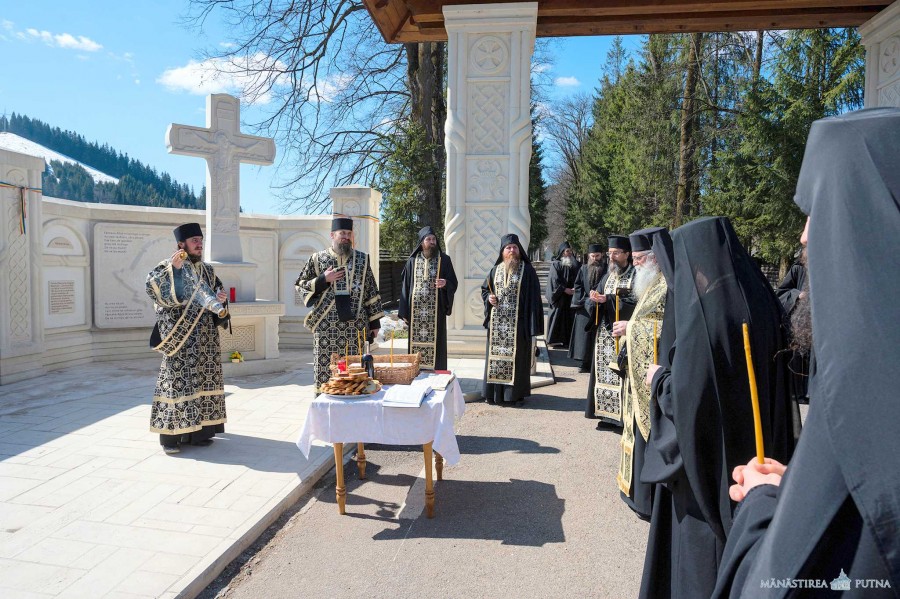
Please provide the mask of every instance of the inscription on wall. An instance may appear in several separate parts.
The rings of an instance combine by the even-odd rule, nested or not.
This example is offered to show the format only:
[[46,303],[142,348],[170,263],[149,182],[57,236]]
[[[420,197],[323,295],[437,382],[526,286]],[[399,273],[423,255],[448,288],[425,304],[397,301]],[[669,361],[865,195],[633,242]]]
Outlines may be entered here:
[[75,281],[48,281],[49,291],[49,314],[54,315],[71,314],[75,312]]

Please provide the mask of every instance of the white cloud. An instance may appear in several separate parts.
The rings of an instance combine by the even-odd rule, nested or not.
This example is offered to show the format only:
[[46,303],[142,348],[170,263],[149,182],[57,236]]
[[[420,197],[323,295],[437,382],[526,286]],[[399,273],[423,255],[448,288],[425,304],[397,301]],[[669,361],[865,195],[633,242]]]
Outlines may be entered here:
[[531,69],[533,73],[543,73],[552,70],[552,64],[544,62],[542,63],[533,63]]
[[[224,59],[209,59],[202,61],[191,60],[184,66],[167,69],[155,81],[172,92],[185,92],[195,95],[205,95],[217,93],[228,93],[244,97],[252,94],[254,88],[265,80],[274,71],[285,71],[285,65],[261,53],[249,57],[244,57],[231,61]],[[252,99],[254,104],[266,104],[271,101],[271,93],[267,91],[258,96],[244,100]]]
[[[16,36],[22,39],[38,40],[49,46],[80,51],[94,52],[99,50],[104,46],[85,36],[75,36],[69,33],[55,34],[45,30],[38,30],[34,28],[28,28],[23,32],[16,32]],[[4,28],[11,31],[13,30],[13,24],[8,21],[3,21]]]
[[572,76],[567,76],[563,77],[558,77],[554,80],[554,84],[558,87],[577,87],[581,85],[581,83],[576,77]]
[[347,75],[341,74],[339,75],[331,75],[317,85],[317,96],[319,101],[324,102],[331,102],[344,90],[352,83],[354,77]]

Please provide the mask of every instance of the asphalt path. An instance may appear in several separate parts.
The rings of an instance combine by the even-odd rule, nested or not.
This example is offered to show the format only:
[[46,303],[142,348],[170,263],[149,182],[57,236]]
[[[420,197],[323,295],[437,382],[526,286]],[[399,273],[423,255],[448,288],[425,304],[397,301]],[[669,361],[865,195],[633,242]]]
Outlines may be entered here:
[[435,483],[436,507],[434,520],[424,515],[424,465],[420,447],[367,446],[367,480],[359,480],[354,461],[346,464],[347,515],[339,516],[334,494],[334,471],[327,475],[200,595],[205,598],[316,597],[416,598],[421,597],[635,597],[639,589],[648,528],[621,500],[615,480],[620,448],[618,431],[595,429],[596,422],[583,417],[588,377],[564,357],[565,351],[550,350],[557,384],[539,389],[518,409],[470,402],[457,430],[462,459],[457,466],[444,468],[444,480]]

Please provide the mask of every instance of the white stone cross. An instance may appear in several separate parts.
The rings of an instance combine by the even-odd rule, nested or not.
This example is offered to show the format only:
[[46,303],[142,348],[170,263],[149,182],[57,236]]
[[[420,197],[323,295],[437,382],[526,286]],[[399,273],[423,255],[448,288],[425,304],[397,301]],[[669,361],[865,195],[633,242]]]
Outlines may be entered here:
[[175,124],[169,126],[166,133],[166,145],[169,153],[206,158],[207,164],[206,191],[207,197],[205,253],[205,261],[239,263],[243,261],[239,235],[240,195],[239,175],[241,163],[268,165],[273,163],[276,151],[273,139],[242,134],[240,130],[240,105],[238,99],[228,94],[212,94],[207,97],[207,128]]

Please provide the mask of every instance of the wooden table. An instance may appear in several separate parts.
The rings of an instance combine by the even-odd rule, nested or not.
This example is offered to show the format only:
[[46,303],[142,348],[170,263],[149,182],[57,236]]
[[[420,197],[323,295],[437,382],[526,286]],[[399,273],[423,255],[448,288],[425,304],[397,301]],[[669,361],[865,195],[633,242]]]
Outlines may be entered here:
[[346,492],[343,455],[345,443],[357,443],[357,465],[361,479],[365,479],[366,460],[364,444],[368,442],[389,445],[422,445],[425,468],[425,501],[427,518],[434,516],[434,480],[432,467],[437,473],[437,480],[442,480],[444,462],[450,465],[457,463],[460,457],[454,429],[455,422],[465,412],[465,404],[458,381],[454,380],[446,390],[434,390],[418,408],[399,408],[382,406],[383,390],[367,398],[351,399],[321,395],[312,402],[297,445],[308,458],[313,440],[317,439],[333,445],[336,471],[336,498],[340,514],[346,514]]

